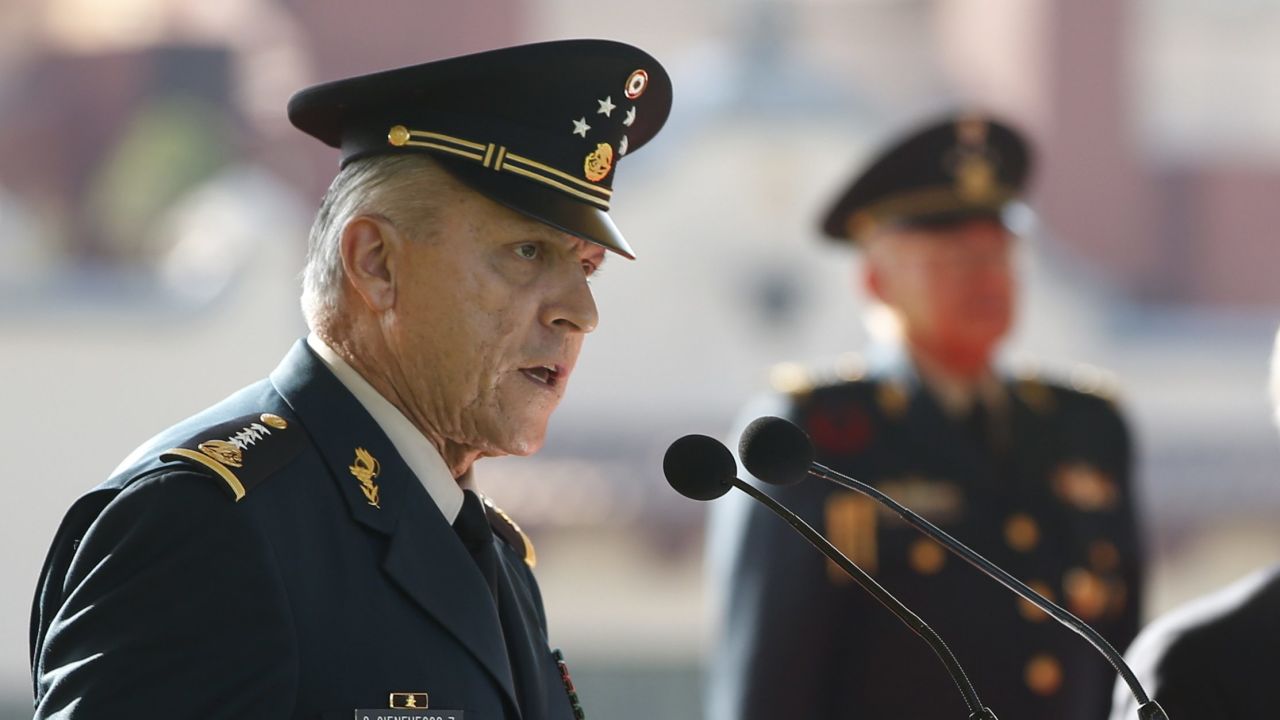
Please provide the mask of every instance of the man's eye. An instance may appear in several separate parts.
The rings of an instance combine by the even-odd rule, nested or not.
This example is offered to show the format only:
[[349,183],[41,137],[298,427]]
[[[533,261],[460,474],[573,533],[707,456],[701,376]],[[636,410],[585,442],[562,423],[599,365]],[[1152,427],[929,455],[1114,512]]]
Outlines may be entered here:
[[596,274],[600,269],[594,264],[588,261],[582,261],[582,268],[586,276],[590,277]]
[[516,247],[515,251],[517,255],[523,259],[530,260],[536,259],[539,255],[540,251],[539,246],[535,243],[525,243]]

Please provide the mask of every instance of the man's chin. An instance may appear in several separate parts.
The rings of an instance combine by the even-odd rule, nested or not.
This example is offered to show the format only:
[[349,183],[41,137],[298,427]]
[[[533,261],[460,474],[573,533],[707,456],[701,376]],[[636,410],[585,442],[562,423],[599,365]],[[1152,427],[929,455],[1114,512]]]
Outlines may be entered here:
[[497,433],[498,439],[490,443],[490,450],[484,453],[487,457],[508,456],[530,456],[542,448],[545,442],[546,434],[546,426],[545,422],[535,431],[530,431],[528,426],[516,432]]

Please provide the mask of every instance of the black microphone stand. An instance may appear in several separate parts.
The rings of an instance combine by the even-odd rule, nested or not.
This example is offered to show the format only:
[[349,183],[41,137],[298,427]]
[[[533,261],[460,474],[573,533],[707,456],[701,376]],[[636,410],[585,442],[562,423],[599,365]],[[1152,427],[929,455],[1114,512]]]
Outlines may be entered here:
[[840,567],[857,583],[897,617],[928,644],[943,663],[960,691],[969,710],[969,720],[998,720],[993,712],[982,704],[975,689],[952,653],[940,636],[920,618],[843,554],[801,518],[755,487],[735,477],[732,482],[734,486],[762,503],[790,525],[815,547]]
[[1121,655],[1094,629],[1064,609],[1048,600],[1025,584],[908,508],[897,502],[877,488],[837,472],[814,461],[807,472],[811,476],[828,481],[871,497],[891,509],[908,524],[944,545],[948,550],[1026,600],[1032,603],[1062,624],[1080,635],[1100,652],[1123,679],[1139,704],[1138,713],[1140,720],[1169,720],[1161,707],[1150,699]]

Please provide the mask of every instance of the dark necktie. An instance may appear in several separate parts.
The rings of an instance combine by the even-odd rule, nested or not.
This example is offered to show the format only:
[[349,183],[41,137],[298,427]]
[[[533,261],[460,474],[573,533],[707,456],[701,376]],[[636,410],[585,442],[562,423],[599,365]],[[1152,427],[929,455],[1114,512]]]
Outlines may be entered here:
[[538,661],[532,650],[537,640],[530,635],[531,629],[527,627],[516,603],[510,601],[510,587],[498,589],[498,551],[483,503],[474,491],[464,491],[464,504],[453,526],[455,530],[485,578],[496,606],[509,664],[512,671],[517,699],[526,717],[540,717],[533,708],[545,707],[544,691],[538,672]]
[[1003,417],[990,409],[986,403],[976,398],[965,420],[965,425],[982,457],[988,462],[996,482],[1006,482],[1010,468],[1009,464],[1010,460],[1008,428]]
[[984,453],[988,453],[993,449],[990,414],[985,404],[981,399],[975,398],[965,419],[965,425],[972,436],[977,442],[979,447],[983,449]]
[[497,598],[497,584],[498,558],[489,521],[482,502],[475,492],[468,490],[464,492],[464,503],[453,525],[454,529],[480,570],[496,602]]

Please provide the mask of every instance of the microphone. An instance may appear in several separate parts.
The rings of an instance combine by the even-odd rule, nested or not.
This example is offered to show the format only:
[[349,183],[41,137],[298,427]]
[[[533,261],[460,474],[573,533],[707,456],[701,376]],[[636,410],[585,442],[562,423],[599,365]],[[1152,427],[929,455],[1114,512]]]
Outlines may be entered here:
[[737,464],[728,448],[714,438],[695,434],[681,437],[670,445],[663,459],[664,474],[672,488],[682,495],[696,500],[705,501],[719,498],[735,487],[762,503],[789,524],[927,643],[942,662],[961,693],[969,711],[969,720],[998,720],[993,712],[983,705],[975,689],[954,656],[938,634],[919,617],[839,551],[801,518],[761,491],[737,478]]
[[755,419],[741,435],[739,453],[748,472],[765,483],[788,486],[810,475],[866,495],[892,510],[908,524],[939,542],[950,551],[1080,635],[1102,654],[1124,680],[1138,703],[1138,715],[1141,720],[1169,720],[1162,708],[1150,699],[1121,655],[1094,629],[1064,609],[1046,599],[1022,582],[911,510],[900,504],[875,487],[839,473],[814,461],[815,452],[809,437],[796,425],[782,418],[766,416]]

